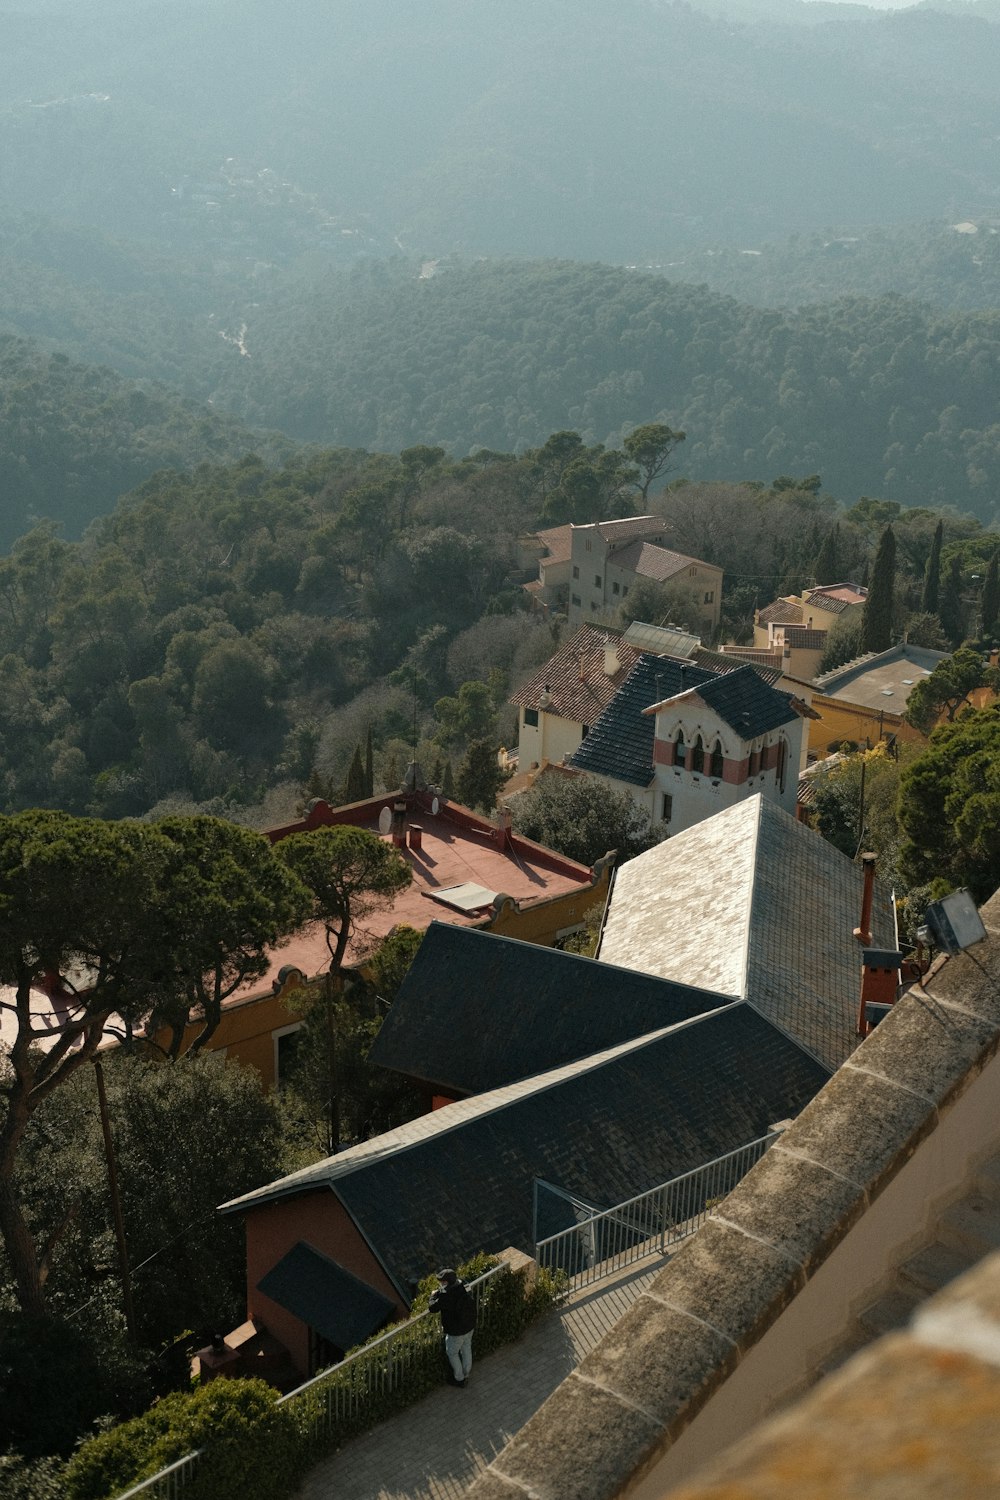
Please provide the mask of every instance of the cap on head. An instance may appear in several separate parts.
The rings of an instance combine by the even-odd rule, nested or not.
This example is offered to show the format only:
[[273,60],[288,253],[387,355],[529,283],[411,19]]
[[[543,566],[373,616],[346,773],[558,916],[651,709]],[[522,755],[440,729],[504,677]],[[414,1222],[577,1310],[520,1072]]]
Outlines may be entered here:
[[450,1284],[457,1280],[457,1274],[453,1268],[443,1268],[437,1272],[437,1279],[446,1284]]

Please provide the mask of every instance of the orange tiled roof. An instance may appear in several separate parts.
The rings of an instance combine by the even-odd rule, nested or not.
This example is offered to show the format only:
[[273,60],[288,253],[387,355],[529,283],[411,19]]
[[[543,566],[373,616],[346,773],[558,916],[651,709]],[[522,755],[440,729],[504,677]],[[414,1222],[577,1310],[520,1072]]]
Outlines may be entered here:
[[[585,624],[512,696],[510,702],[519,707],[539,708],[547,685],[549,694],[546,711],[576,723],[592,724],[610,701],[640,654],[636,649],[624,643],[616,632]],[[609,639],[617,646],[619,669],[610,677],[605,670],[604,642]]]
[[764,625],[771,623],[802,623],[802,606],[790,599],[782,598],[759,610],[757,618],[759,624]]
[[658,581],[667,580],[699,561],[646,541],[637,540],[613,554],[614,564],[633,570],[638,575]]

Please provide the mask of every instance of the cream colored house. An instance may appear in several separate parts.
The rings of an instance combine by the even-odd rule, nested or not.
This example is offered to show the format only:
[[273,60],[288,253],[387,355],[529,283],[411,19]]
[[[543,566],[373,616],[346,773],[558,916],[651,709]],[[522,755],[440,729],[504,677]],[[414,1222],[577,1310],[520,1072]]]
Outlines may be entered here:
[[615,622],[630,591],[639,579],[647,579],[682,590],[694,599],[696,618],[684,622],[692,627],[697,623],[703,636],[711,636],[720,620],[723,575],[721,568],[673,551],[667,545],[667,527],[661,519],[650,515],[570,527],[570,570],[568,618],[571,624]]

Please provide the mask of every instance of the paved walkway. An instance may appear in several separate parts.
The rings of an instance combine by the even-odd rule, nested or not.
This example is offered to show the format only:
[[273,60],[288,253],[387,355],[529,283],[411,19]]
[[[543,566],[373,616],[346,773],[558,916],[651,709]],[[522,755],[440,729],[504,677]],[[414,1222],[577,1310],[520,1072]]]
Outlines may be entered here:
[[665,1262],[658,1256],[573,1294],[561,1308],[544,1316],[517,1343],[504,1347],[476,1366],[465,1390],[443,1387],[349,1444],[310,1473],[297,1500],[458,1500],[481,1469],[485,1468],[563,1379],[617,1321]]

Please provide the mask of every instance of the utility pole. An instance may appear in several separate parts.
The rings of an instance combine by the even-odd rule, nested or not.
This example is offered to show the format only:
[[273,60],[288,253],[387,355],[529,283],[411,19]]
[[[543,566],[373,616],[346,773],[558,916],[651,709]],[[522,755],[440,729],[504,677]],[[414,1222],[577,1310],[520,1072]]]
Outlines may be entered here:
[[99,1058],[95,1056],[93,1062],[96,1078],[100,1113],[105,1150],[122,1288],[122,1297],[128,1335],[132,1343],[136,1345],[136,1332],[128,1256],[115,1159],[102,1065]]

